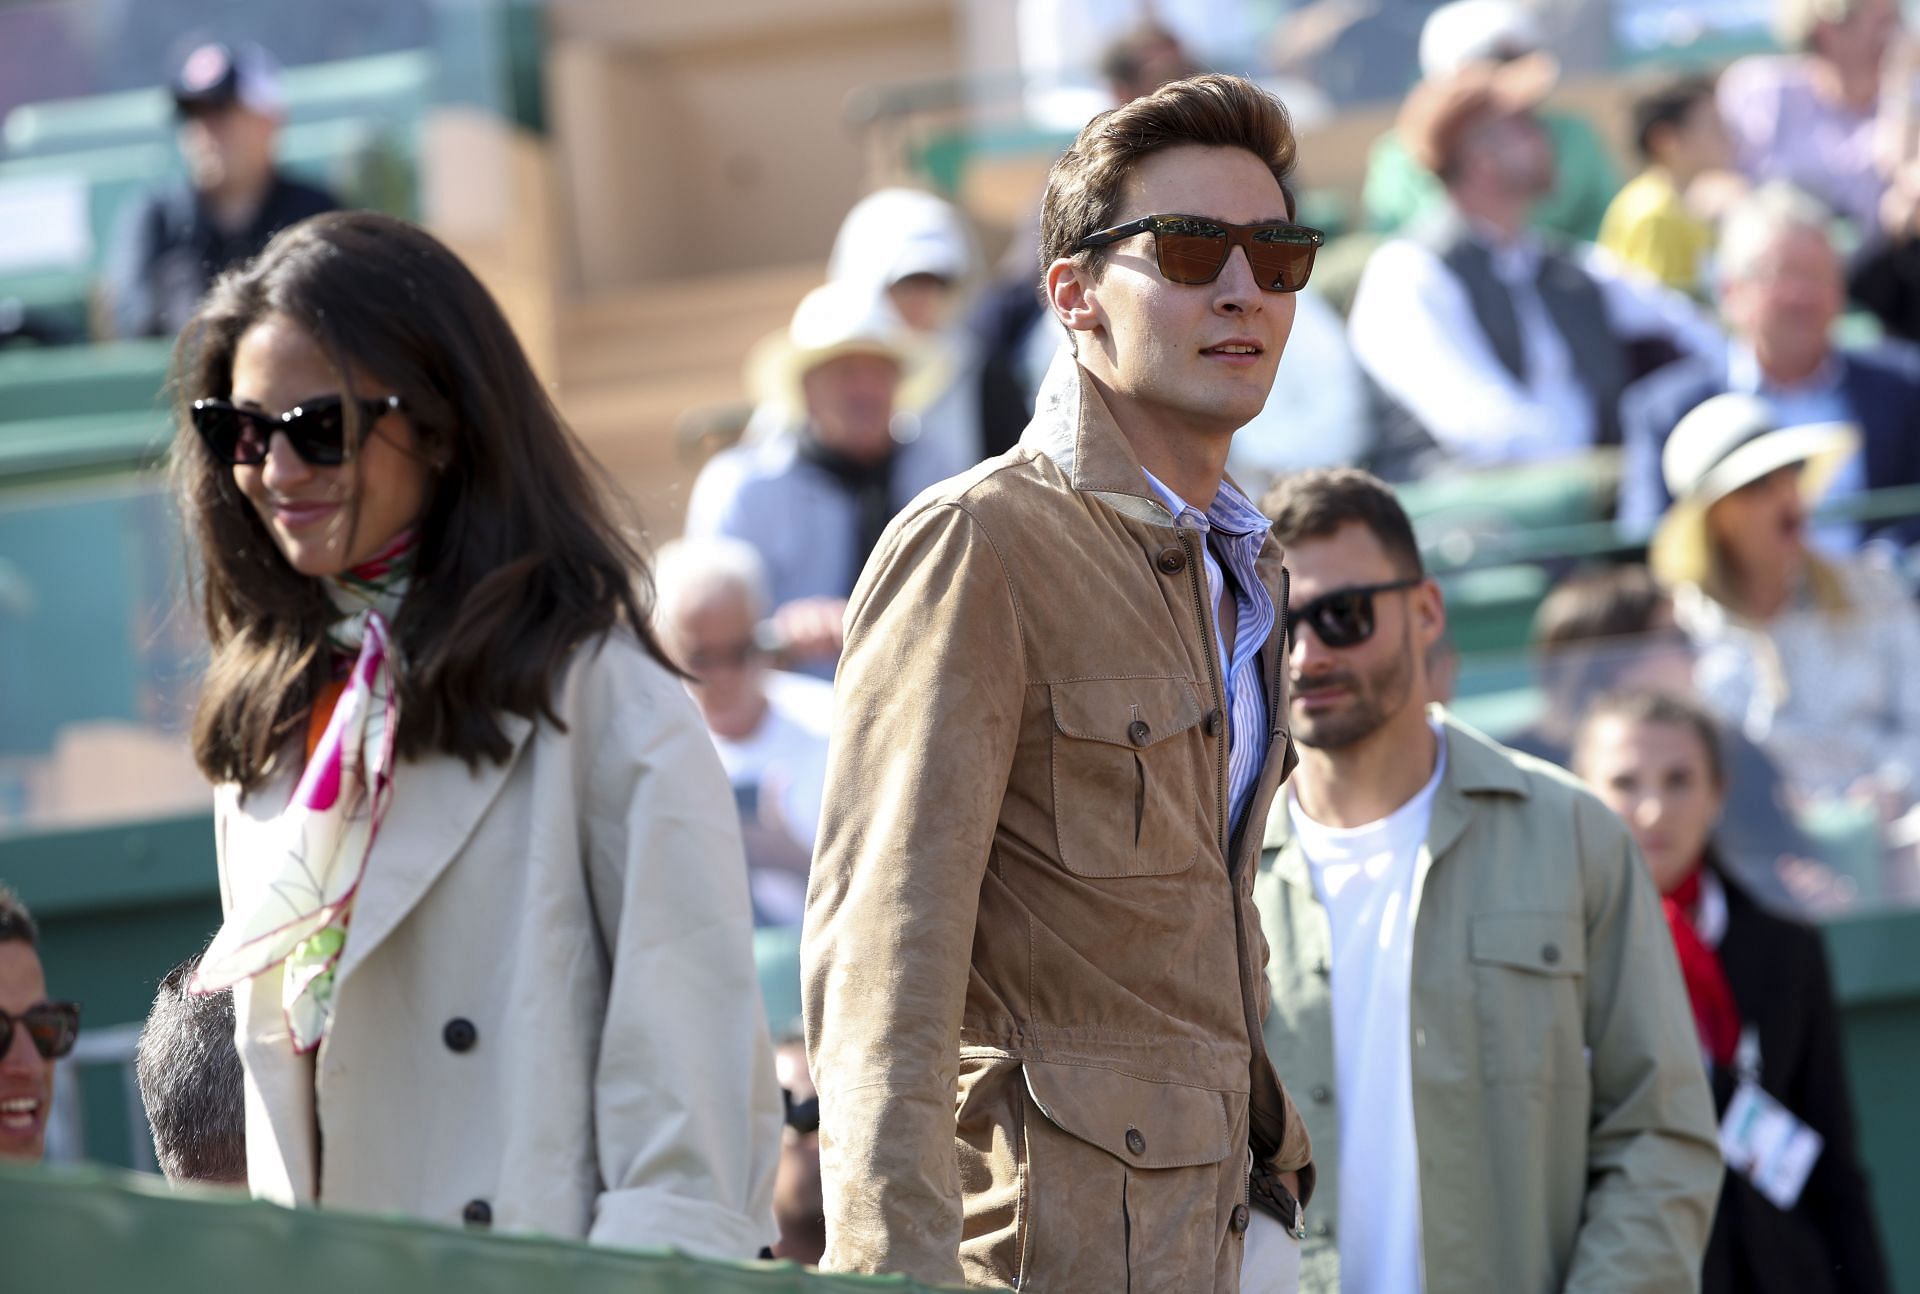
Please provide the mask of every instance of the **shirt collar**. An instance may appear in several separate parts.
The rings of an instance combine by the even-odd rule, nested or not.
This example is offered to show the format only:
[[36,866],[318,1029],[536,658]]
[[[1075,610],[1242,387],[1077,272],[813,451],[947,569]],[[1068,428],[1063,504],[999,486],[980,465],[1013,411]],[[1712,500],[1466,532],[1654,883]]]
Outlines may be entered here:
[[1163,502],[1179,525],[1186,516],[1194,519],[1185,524],[1215,530],[1230,536],[1263,540],[1272,523],[1228,478],[1223,478],[1209,509],[1204,514],[1188,503],[1147,469],[1141,468],[1146,480]]
[[1790,395],[1817,395],[1830,393],[1838,389],[1843,378],[1837,357],[1831,351],[1820,368],[1808,380],[1789,386],[1780,386],[1767,381],[1761,371],[1757,357],[1751,346],[1739,341],[1730,342],[1728,357],[1728,385],[1730,390],[1764,397]]

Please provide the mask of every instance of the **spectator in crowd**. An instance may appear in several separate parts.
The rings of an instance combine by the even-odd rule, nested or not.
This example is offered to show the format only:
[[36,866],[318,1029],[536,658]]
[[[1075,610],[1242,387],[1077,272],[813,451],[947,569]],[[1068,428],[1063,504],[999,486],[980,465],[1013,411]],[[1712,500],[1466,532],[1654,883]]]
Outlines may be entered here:
[[1691,1289],[1707,1239],[1721,1172],[1711,1106],[1673,957],[1661,951],[1658,901],[1623,825],[1569,775],[1504,749],[1427,705],[1426,651],[1445,629],[1441,593],[1423,571],[1411,524],[1385,484],[1359,471],[1335,469],[1286,478],[1266,501],[1291,572],[1290,720],[1302,757],[1289,795],[1272,807],[1256,893],[1271,954],[1265,1043],[1276,1067],[1314,1098],[1304,1109],[1328,1201],[1303,1253],[1303,1291]]
[[194,973],[192,992],[231,988],[247,1085],[248,1182],[256,1197],[745,1259],[769,1244],[779,1111],[767,1029],[753,971],[745,866],[724,775],[694,705],[648,628],[646,571],[493,298],[449,250],[413,225],[373,213],[332,213],[288,229],[244,272],[223,276],[175,350],[181,508],[197,544],[211,656],[193,727],[196,760],[213,782],[225,922]]
[[1822,1138],[1803,1185],[1776,1188],[1740,1166],[1741,1152],[1731,1149],[1701,1280],[1703,1294],[1797,1294],[1842,1290],[1881,1294],[1890,1289],[1867,1184],[1858,1159],[1838,1011],[1820,935],[1809,926],[1766,912],[1722,863],[1713,837],[1727,805],[1728,781],[1712,719],[1692,702],[1658,692],[1631,692],[1604,699],[1589,713],[1578,739],[1577,769],[1598,795],[1627,824],[1660,894],[1717,1108],[1724,1117],[1733,1102],[1760,1091]]
[[1723,171],[1730,163],[1730,147],[1715,98],[1715,81],[1709,76],[1689,75],[1670,79],[1640,93],[1632,104],[1632,133],[1644,169],[1621,189],[1609,206],[1597,241],[1625,265],[1644,271],[1677,291],[1698,295],[1704,294],[1715,228],[1689,205],[1688,189],[1699,177]]
[[775,366],[795,423],[762,440],[723,451],[704,466],[691,492],[685,531],[689,538],[727,536],[753,545],[767,568],[777,645],[787,658],[829,678],[840,648],[846,599],[888,520],[920,491],[953,472],[952,458],[926,442],[896,440],[896,409],[903,373],[917,356],[904,325],[885,299],[859,284],[840,282],[814,289],[799,303]]
[[[1076,131],[1092,116],[1170,81],[1211,67],[1246,72],[1260,47],[1263,23],[1257,6],[1245,0],[1156,0],[1150,5],[1131,0],[1019,0],[1014,7],[1019,69],[1025,81],[1027,114],[1044,128]],[[1128,47],[1129,77],[1116,77],[1110,69],[1109,51]]]
[[1911,665],[1920,655],[1920,614],[1898,576],[1866,557],[1828,559],[1809,551],[1808,510],[1858,443],[1850,426],[1830,424],[1779,427],[1767,405],[1749,395],[1727,394],[1711,398],[1680,421],[1664,452],[1666,483],[1676,500],[1656,531],[1649,556],[1653,572],[1673,594],[1676,621],[1694,643],[1698,692],[1720,719],[1769,751],[1801,802],[1873,791],[1907,794],[1920,769],[1920,678]]
[[135,1070],[158,1164],[169,1182],[245,1187],[248,1181],[243,1067],[235,1044],[235,1020],[231,991],[192,994],[187,987],[201,959],[198,954],[170,970],[162,980],[136,1046]]
[[709,539],[670,542],[657,556],[655,621],[668,654],[688,673],[687,685],[699,707],[731,785],[741,823],[757,924],[798,925],[803,913],[807,876],[819,819],[832,707],[832,687],[822,680],[767,668],[766,653],[757,636],[770,609],[764,571],[755,550],[739,540]]
[[27,908],[13,891],[0,884],[0,1160],[38,1161],[42,1157],[53,1103],[55,1062],[70,1053],[78,1036],[79,1008],[74,1002],[49,1000],[38,948],[38,930]]
[[1443,179],[1448,201],[1419,226],[1376,250],[1363,272],[1348,322],[1355,356],[1393,406],[1377,460],[1397,475],[1419,475],[1435,458],[1484,467],[1569,456],[1619,439],[1619,398],[1638,366],[1635,344],[1657,338],[1672,352],[1719,352],[1720,335],[1686,299],[1653,283],[1553,249],[1528,230],[1527,214],[1552,183],[1551,145],[1533,110],[1556,74],[1552,62],[1537,53],[1502,63],[1473,63],[1447,78],[1422,81],[1402,106],[1399,137]]
[[1049,175],[1041,248],[1051,310],[1075,340],[1051,369],[1020,447],[923,496],[888,529],[852,601],[802,952],[809,1059],[821,1100],[829,1268],[1042,1289],[1292,1290],[1300,1209],[1314,1178],[1298,1115],[1260,1046],[1257,917],[1234,876],[1251,876],[1257,824],[1291,764],[1278,669],[1283,571],[1264,518],[1222,475],[1233,433],[1263,406],[1319,236],[1285,219],[1295,144],[1281,105],[1244,78],[1210,75],[1173,83],[1091,120]]
[[1100,54],[1099,69],[1114,104],[1121,104],[1150,93],[1167,83],[1197,74],[1204,70],[1190,56],[1176,34],[1159,22],[1149,18],[1117,36]]
[[[1920,482],[1920,348],[1889,341],[1867,349],[1841,349],[1832,341],[1832,329],[1845,304],[1841,264],[1830,242],[1825,215],[1814,200],[1783,185],[1758,190],[1730,213],[1722,230],[1719,261],[1721,307],[1733,337],[1723,354],[1690,357],[1638,382],[1622,402],[1624,453],[1619,519],[1626,526],[1643,531],[1657,519],[1671,498],[1662,478],[1661,451],[1681,418],[1712,396],[1733,391],[1759,397],[1778,426],[1845,421],[1858,427],[1863,450],[1829,483],[1835,496]],[[1862,528],[1843,525],[1822,531],[1823,547],[1844,552],[1858,545]],[[1905,542],[1920,534],[1920,524],[1895,521],[1868,526],[1866,534],[1885,532]]]
[[[1694,660],[1688,640],[1675,621],[1671,600],[1644,565],[1624,565],[1579,572],[1561,581],[1540,605],[1531,635],[1546,705],[1536,722],[1507,742],[1512,748],[1570,769],[1573,741],[1581,720],[1598,698],[1623,689],[1656,688],[1682,693],[1691,692]],[[1729,732],[1721,745],[1731,776],[1729,811],[1718,833],[1722,860],[1758,900],[1781,912],[1797,911],[1803,903],[1788,877],[1819,877],[1819,849],[1794,820],[1782,776],[1765,751],[1738,732]]]
[[275,147],[285,116],[285,98],[277,66],[265,51],[254,45],[205,44],[192,51],[171,84],[187,178],[144,194],[123,214],[106,262],[103,297],[113,335],[121,337],[172,336],[193,316],[209,286],[220,273],[256,257],[276,231],[340,204],[330,193],[286,176],[275,164]]
[[963,214],[952,204],[931,193],[918,189],[886,188],[859,200],[842,222],[829,263],[829,281],[849,283],[886,299],[937,372],[925,383],[939,387],[913,416],[924,450],[947,458],[946,474],[958,473],[983,458],[980,402],[980,347],[965,321],[965,302],[976,276],[975,253]]
[[[1575,114],[1543,110],[1536,117],[1543,138],[1545,166],[1540,192],[1526,213],[1526,222],[1539,231],[1578,241],[1593,240],[1620,182],[1607,147],[1590,123]],[[1419,37],[1419,65],[1423,83],[1447,83],[1469,66],[1542,58],[1543,36],[1536,13],[1518,0],[1455,0],[1431,10]],[[1403,126],[1380,137],[1370,154],[1362,199],[1368,228],[1389,233],[1416,226],[1447,204],[1447,185],[1436,160],[1413,145]]]
[[1719,100],[1740,170],[1756,184],[1783,181],[1806,191],[1865,235],[1876,229],[1887,176],[1878,145],[1883,63],[1901,33],[1898,0],[1776,0],[1775,34],[1789,54],[1750,56],[1729,66],[1719,81]]

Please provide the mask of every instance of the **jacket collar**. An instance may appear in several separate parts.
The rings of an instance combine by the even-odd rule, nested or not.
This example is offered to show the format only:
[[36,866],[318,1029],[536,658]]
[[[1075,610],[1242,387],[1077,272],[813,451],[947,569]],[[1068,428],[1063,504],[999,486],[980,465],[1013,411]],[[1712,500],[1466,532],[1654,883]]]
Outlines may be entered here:
[[1172,525],[1172,516],[1153,490],[1138,459],[1094,383],[1066,345],[1058,349],[1037,394],[1035,414],[1020,439],[1021,446],[1049,458],[1067,475],[1075,490],[1095,494],[1125,514],[1160,525]]
[[[1485,736],[1447,713],[1443,707],[1433,706],[1430,711],[1440,719],[1447,743],[1447,765],[1434,799],[1426,844],[1430,857],[1436,865],[1464,833],[1481,798],[1504,796],[1525,798],[1530,794],[1526,777],[1513,762],[1509,753]],[[1293,845],[1289,795],[1276,796],[1267,817],[1264,853],[1276,873],[1288,883],[1311,888],[1305,855]]]

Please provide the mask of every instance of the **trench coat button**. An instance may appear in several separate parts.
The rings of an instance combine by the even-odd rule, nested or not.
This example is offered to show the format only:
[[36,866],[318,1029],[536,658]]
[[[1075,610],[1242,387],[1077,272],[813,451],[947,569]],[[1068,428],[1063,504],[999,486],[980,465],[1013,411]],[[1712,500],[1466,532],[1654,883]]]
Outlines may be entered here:
[[1151,735],[1151,729],[1145,721],[1136,719],[1129,724],[1127,734],[1130,741],[1137,746],[1147,745]]
[[1561,954],[1557,944],[1551,942],[1544,945],[1541,950],[1542,961],[1547,965],[1552,966],[1559,962]]
[[1315,1085],[1311,1090],[1311,1097],[1317,1103],[1325,1104],[1331,1100],[1332,1094],[1329,1088],[1324,1085]]
[[1318,959],[1313,966],[1313,973],[1319,978],[1324,980],[1330,978],[1330,966],[1327,960],[1323,959]]
[[1125,1141],[1130,1152],[1136,1155],[1144,1154],[1146,1147],[1145,1139],[1138,1129],[1130,1127],[1126,1132]]
[[448,1022],[443,1029],[443,1040],[446,1046],[455,1053],[466,1053],[477,1043],[477,1029],[471,1021],[465,1018],[457,1017]]
[[1187,559],[1184,549],[1177,547],[1169,547],[1161,550],[1157,557],[1157,565],[1162,572],[1170,575],[1177,574],[1185,569]]
[[1235,1235],[1246,1231],[1250,1222],[1250,1212],[1246,1204],[1236,1204],[1231,1212],[1229,1224],[1230,1229]]
[[492,1212],[490,1204],[485,1199],[475,1199],[465,1205],[462,1212],[462,1219],[467,1225],[478,1228],[490,1227],[492,1220]]
[[1217,737],[1222,727],[1222,711],[1217,707],[1210,710],[1205,717],[1204,728],[1206,735],[1210,737]]

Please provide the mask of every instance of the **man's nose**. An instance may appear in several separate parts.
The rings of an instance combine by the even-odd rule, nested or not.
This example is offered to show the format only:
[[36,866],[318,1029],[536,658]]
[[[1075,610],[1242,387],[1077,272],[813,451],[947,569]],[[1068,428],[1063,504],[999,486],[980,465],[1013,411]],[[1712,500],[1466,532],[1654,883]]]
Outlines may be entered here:
[[1252,269],[1246,249],[1237,245],[1230,248],[1227,260],[1215,282],[1215,310],[1227,314],[1244,313],[1257,308],[1262,304],[1262,291],[1257,277]]

